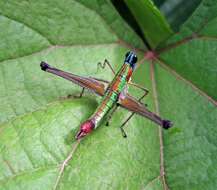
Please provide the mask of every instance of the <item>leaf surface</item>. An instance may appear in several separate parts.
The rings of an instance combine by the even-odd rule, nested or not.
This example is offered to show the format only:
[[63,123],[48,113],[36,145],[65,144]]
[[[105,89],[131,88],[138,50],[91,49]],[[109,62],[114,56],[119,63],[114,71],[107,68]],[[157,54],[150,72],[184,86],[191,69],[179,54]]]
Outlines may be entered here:
[[173,33],[165,19],[160,12],[155,6],[151,0],[145,0],[147,1],[139,0],[135,1],[129,0],[125,0],[126,3],[133,14],[143,33],[143,36],[147,41],[153,49],[162,42],[168,39],[171,35]]
[[217,20],[217,2],[210,0],[204,0],[200,5],[191,17],[182,27],[180,32],[172,37],[167,42],[168,46],[164,47],[160,50],[160,58],[167,64],[188,80],[205,92],[214,99],[217,100],[216,90],[217,92],[217,85],[214,84],[214,81],[217,81],[217,66],[216,62],[217,44],[216,38],[217,34],[216,26]]
[[[184,55],[188,53],[188,48],[182,44],[175,45],[174,52],[169,47],[177,43],[177,35],[171,38],[159,51],[159,57],[153,61],[147,60],[146,48],[140,39],[127,24],[123,21],[110,2],[106,1],[65,1],[0,1],[0,25],[5,27],[0,32],[0,51],[0,121],[0,189],[10,190],[37,189],[141,189],[149,190],[173,189],[216,189],[216,169],[217,141],[215,137],[217,121],[216,101],[210,97],[214,90],[209,83],[203,87],[205,82],[201,80],[196,84],[197,74],[193,75],[190,68],[183,74],[180,69],[172,66],[186,59]],[[116,71],[121,66],[125,53],[131,49],[135,50],[139,58],[138,67],[133,77],[134,81],[148,88],[150,92],[144,101],[149,109],[174,122],[174,129],[163,131],[150,121],[139,116],[135,116],[128,124],[126,131],[128,135],[127,139],[122,138],[119,126],[130,113],[125,110],[119,109],[114,115],[109,128],[103,125],[79,143],[75,141],[74,137],[81,123],[87,119],[94,111],[99,103],[100,99],[86,90],[85,96],[80,99],[71,97],[70,95],[79,95],[81,88],[65,80],[41,71],[39,65],[42,60],[61,69],[78,75],[95,77],[110,80],[114,77],[109,68],[97,69],[97,62],[108,59]],[[192,44],[192,63],[197,71],[202,66],[207,68],[209,75],[203,78],[213,84],[215,76],[211,74],[214,68],[214,58],[215,40],[210,40],[208,44],[201,39],[196,39]],[[214,39],[215,25],[215,19],[209,22],[209,26],[206,30]],[[213,47],[205,52],[207,60],[203,60],[199,55],[211,43]],[[143,92],[130,87],[130,92],[137,97],[141,96]],[[209,62],[208,56],[213,62]],[[199,20],[192,22],[196,24]],[[200,6],[204,6],[205,1]]]
[[177,32],[178,30],[179,32],[179,27],[188,19],[195,10],[202,0],[190,0],[192,1],[178,0],[174,1],[168,0],[153,0],[153,1],[155,4],[165,16],[172,29]]

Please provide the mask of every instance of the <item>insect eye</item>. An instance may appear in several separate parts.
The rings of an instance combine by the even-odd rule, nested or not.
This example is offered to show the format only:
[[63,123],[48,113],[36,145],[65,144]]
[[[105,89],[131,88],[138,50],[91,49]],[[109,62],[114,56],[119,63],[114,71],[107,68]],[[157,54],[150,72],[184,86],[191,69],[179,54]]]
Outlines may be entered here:
[[137,56],[133,56],[133,58],[132,62],[135,64],[137,61]]

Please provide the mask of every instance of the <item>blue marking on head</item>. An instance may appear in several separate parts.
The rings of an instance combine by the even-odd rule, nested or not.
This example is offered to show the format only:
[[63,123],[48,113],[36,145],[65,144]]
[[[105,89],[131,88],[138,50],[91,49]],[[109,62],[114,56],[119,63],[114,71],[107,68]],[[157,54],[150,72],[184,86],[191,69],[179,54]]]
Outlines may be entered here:
[[131,51],[129,52],[127,52],[125,56],[125,61],[124,62],[129,64],[132,68],[133,69],[134,69],[137,61],[137,57],[135,53]]

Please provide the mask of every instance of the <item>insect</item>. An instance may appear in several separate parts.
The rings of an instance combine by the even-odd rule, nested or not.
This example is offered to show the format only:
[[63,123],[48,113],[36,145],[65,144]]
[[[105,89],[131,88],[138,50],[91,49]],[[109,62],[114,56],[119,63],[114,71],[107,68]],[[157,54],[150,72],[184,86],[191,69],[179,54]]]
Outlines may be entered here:
[[[116,74],[112,81],[110,82],[104,80],[91,77],[83,77],[60,70],[51,66],[45,62],[42,61],[40,65],[42,70],[59,76],[68,80],[82,87],[82,90],[79,97],[83,95],[85,88],[90,90],[94,92],[103,98],[96,110],[91,117],[81,124],[80,129],[76,135],[76,139],[78,140],[84,137],[98,127],[106,117],[107,120],[106,125],[109,125],[109,122],[112,116],[119,106],[132,112],[130,116],[126,119],[120,127],[123,137],[127,137],[127,136],[124,130],[124,127],[128,121],[132,118],[135,113],[147,118],[151,120],[155,123],[161,126],[165,129],[172,127],[172,122],[168,120],[165,120],[156,114],[148,110],[144,104],[140,102],[148,93],[148,89],[144,88],[137,84],[130,82],[131,77],[136,66],[137,58],[136,54],[133,52],[126,53],[124,62],[122,66]],[[140,89],[144,91],[143,96],[137,100],[137,99],[128,94],[127,89],[128,85],[131,85]],[[115,73],[113,68],[107,60],[105,60],[104,64],[98,63],[100,66],[104,68],[106,64],[110,67],[114,74]]]

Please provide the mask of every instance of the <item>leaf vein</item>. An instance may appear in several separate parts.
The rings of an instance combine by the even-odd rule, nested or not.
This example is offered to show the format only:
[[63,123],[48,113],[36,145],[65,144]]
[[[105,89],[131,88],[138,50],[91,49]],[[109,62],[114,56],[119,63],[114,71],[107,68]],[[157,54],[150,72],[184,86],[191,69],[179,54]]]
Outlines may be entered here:
[[214,99],[204,92],[197,87],[190,81],[184,78],[180,75],[174,70],[170,67],[169,67],[159,58],[157,58],[157,64],[158,64],[162,67],[168,71],[178,79],[184,82],[188,85],[194,90],[198,92],[200,95],[204,97],[210,102],[216,106],[217,106],[217,101],[214,100]]
[[[159,125],[158,127],[159,133],[160,149],[160,176],[162,177],[162,181],[164,189],[164,190],[168,190],[169,189],[167,184],[166,181],[165,177],[164,160],[164,155],[163,148],[164,150],[163,139],[162,129]],[[153,97],[155,106],[156,113],[159,115],[160,115],[160,113],[158,99],[156,85],[156,83],[154,71],[154,63],[153,61],[150,65],[151,78],[152,84]]]
[[80,142],[80,140],[79,140],[74,144],[73,144],[72,148],[67,157],[63,162],[60,167],[59,173],[56,180],[54,185],[53,190],[56,190],[59,184],[61,178],[63,174],[64,170],[68,163],[72,158],[72,157],[76,150]]
[[27,24],[18,20],[18,19],[10,17],[7,15],[5,15],[1,12],[0,14],[5,17],[13,21],[21,24],[33,31],[39,35],[43,38],[50,44],[52,45],[54,43],[50,42],[52,41],[50,40],[43,35],[40,31],[35,29],[36,28],[33,28]]

